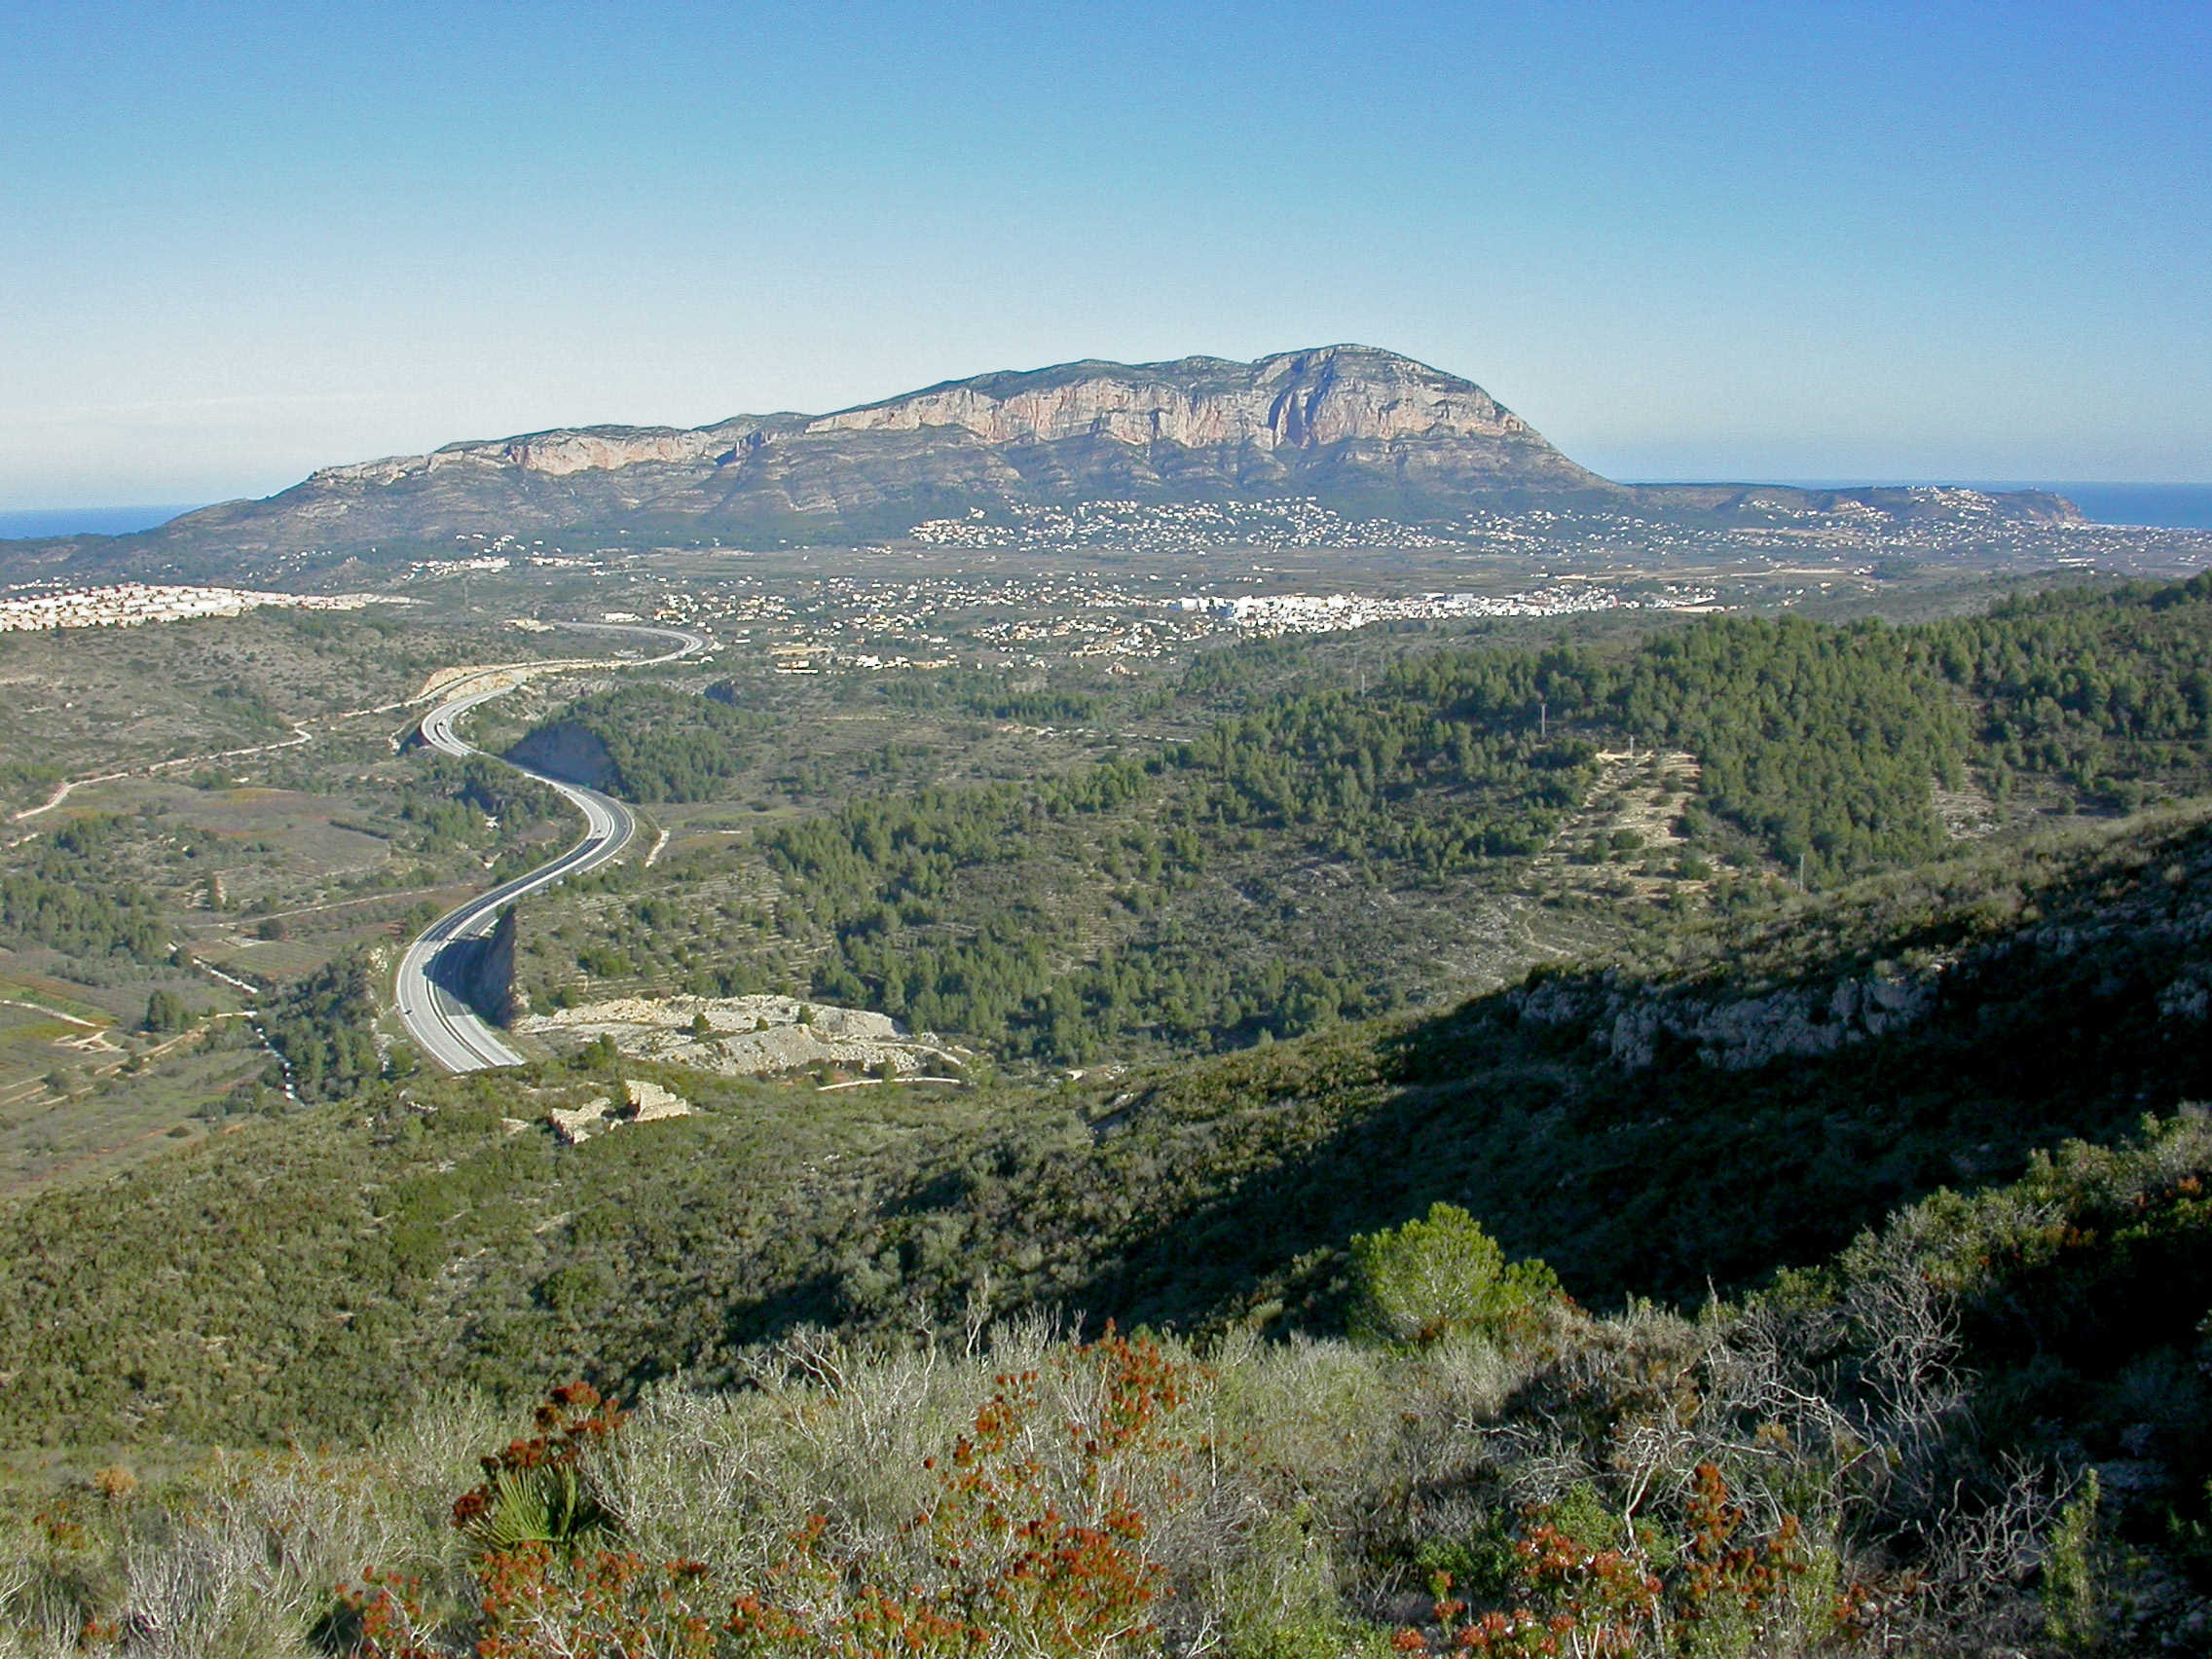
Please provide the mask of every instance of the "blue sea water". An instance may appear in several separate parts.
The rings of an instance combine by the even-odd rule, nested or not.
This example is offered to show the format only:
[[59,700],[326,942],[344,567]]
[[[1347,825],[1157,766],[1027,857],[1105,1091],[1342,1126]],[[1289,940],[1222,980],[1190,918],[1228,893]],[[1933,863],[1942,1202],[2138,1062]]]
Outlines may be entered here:
[[16,539],[82,535],[124,535],[156,527],[193,508],[194,503],[178,504],[83,508],[59,508],[0,511],[0,538]]
[[2212,484],[2152,484],[2050,482],[2031,484],[1986,484],[1978,487],[1988,489],[2044,489],[2073,500],[2089,520],[2103,524],[2212,529]]

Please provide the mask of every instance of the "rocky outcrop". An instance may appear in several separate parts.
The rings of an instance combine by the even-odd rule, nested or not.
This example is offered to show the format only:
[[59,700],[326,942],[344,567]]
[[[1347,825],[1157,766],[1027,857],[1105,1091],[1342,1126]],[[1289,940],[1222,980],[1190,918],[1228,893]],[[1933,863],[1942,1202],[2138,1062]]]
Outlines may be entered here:
[[625,1079],[624,1084],[625,1104],[616,1107],[608,1095],[595,1096],[576,1107],[548,1109],[546,1123],[564,1144],[575,1145],[599,1133],[630,1124],[639,1124],[693,1115],[693,1106],[682,1095],[648,1080]]
[[[1514,1018],[1559,1042],[1602,1053],[1627,1072],[1692,1063],[1741,1073],[1783,1060],[1826,1057],[1883,1040],[1933,1033],[1932,1042],[1988,1043],[1996,1031],[2016,1030],[2024,1047],[2041,1042],[2040,1026],[2085,1027],[2107,1034],[2134,1064],[2163,1051],[2202,1054],[2212,998],[2212,831],[2198,826],[2182,834],[2157,827],[2117,842],[2115,853],[2028,892],[1999,890],[1945,915],[1918,920],[1900,961],[1884,958],[1779,983],[1734,965],[1686,981],[1649,980],[1622,971],[1537,974],[1504,996]],[[2030,918],[1997,928],[1992,919],[2011,911]]]
[[511,1024],[517,1011],[514,977],[517,915],[511,904],[500,912],[492,932],[462,956],[457,967],[457,981],[450,987],[484,1018],[501,1026]]
[[629,1110],[621,1121],[641,1124],[690,1115],[692,1108],[685,1098],[670,1089],[646,1080],[631,1079],[624,1082]]
[[1750,1070],[1780,1058],[1825,1055],[1855,1044],[1904,1029],[1926,1017],[1936,1007],[1943,967],[1940,963],[1914,975],[1871,975],[1820,985],[1785,987],[1754,996],[1711,998],[1684,991],[1655,992],[1646,987],[1543,980],[1510,994],[1520,1018],[1534,1024],[1589,1027],[1593,1042],[1627,1071],[1648,1070],[1668,1044],[1692,1051],[1700,1063],[1726,1071]]
[[607,1126],[610,1097],[596,1096],[573,1108],[551,1108],[547,1114],[547,1122],[562,1142],[571,1145],[579,1143]]
[[967,1062],[963,1052],[930,1033],[904,1033],[889,1015],[771,994],[728,998],[614,999],[522,1018],[517,1029],[567,1044],[608,1036],[625,1056],[729,1076],[773,1076],[823,1067],[906,1079],[920,1078],[926,1071],[959,1073]]

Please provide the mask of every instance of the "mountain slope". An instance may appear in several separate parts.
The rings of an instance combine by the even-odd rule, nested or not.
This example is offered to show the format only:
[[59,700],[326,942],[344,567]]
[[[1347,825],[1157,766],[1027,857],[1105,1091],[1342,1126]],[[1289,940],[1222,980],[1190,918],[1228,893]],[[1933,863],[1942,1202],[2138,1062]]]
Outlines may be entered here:
[[631,1387],[681,1367],[711,1383],[738,1375],[740,1349],[806,1323],[907,1328],[917,1309],[952,1321],[973,1295],[996,1305],[1196,1327],[1242,1318],[1321,1331],[1342,1320],[1346,1239],[1452,1201],[1473,1211],[1512,1252],[1541,1255],[1590,1307],[1642,1293],[1689,1304],[1819,1260],[1893,1208],[1940,1187],[2001,1184],[2069,1136],[2104,1143],[2206,1094],[2212,828],[2195,813],[1887,876],[1820,902],[1703,927],[1664,940],[1665,966],[1557,971],[1431,1017],[1372,1022],[1211,1059],[1052,1088],[839,1092],[645,1066],[702,1110],[569,1148],[501,1124],[615,1091],[641,1065],[592,1051],[518,1074],[384,1082],[345,1104],[248,1126],[99,1188],[60,1190],[1,1213],[0,1344],[12,1372],[0,1398],[0,1448],[57,1432],[92,1440],[166,1433],[214,1439],[361,1430],[435,1375],[520,1396],[579,1371]]
[[[1880,516],[1926,515],[1931,492],[1825,492],[1759,486],[1621,487],[1581,468],[1476,384],[1376,348],[1341,344],[1238,363],[1203,355],[1139,366],[1088,360],[1037,371],[989,373],[819,417],[790,413],[735,417],[697,428],[596,426],[452,444],[431,453],[328,467],[267,500],[224,502],[96,550],[99,559],[184,569],[196,557],[450,547],[455,535],[608,531],[828,540],[902,534],[927,518],[1112,498],[1161,501],[1309,496],[1348,514],[1433,521],[1479,509],[1578,506],[1726,517],[1870,507]],[[2054,498],[1972,498],[2000,516],[2069,517],[2072,509]]]

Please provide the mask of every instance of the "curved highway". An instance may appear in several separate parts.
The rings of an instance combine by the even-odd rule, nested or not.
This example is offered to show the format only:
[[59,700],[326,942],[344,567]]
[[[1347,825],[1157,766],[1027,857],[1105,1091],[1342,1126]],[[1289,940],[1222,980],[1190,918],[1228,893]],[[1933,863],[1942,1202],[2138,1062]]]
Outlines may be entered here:
[[[521,1064],[524,1059],[456,990],[479,942],[492,934],[500,908],[570,875],[590,871],[619,855],[636,833],[636,817],[625,804],[598,792],[519,764],[515,767],[548,785],[584,814],[586,834],[556,860],[472,899],[439,918],[406,947],[397,972],[395,1004],[409,1036],[437,1064],[454,1073]],[[462,757],[480,753],[457,733],[460,718],[511,686],[470,690],[465,681],[424,718],[419,727],[425,742],[447,754]],[[605,667],[646,667],[694,656],[712,644],[706,635],[690,630],[609,624],[563,624],[597,632],[631,634],[677,642],[678,648],[652,658],[609,661]]]

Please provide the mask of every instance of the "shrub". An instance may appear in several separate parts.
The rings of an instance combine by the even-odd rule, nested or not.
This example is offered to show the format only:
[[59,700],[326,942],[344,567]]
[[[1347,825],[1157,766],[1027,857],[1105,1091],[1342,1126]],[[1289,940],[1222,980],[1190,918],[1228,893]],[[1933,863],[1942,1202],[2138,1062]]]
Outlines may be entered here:
[[2101,1490],[2096,1468],[2088,1469],[2083,1491],[2064,1506],[2049,1538],[2042,1582],[2046,1633],[2066,1652],[2094,1651],[2102,1642],[2104,1621],[2099,1593],[2096,1554]]
[[[1702,1659],[1817,1650],[1849,1639],[1836,1610],[1799,1592],[1811,1567],[1799,1523],[1788,1513],[1765,1534],[1756,1534],[1717,1468],[1708,1461],[1694,1469],[1678,1537],[1667,1540],[1649,1524],[1639,1524],[1607,1547],[1577,1535],[1595,1529],[1569,1506],[1530,1505],[1513,1547],[1517,1593],[1512,1607],[1470,1615],[1468,1604],[1454,1597],[1450,1573],[1435,1575],[1433,1619],[1448,1646],[1467,1653],[1523,1659],[1570,1654],[1627,1659],[1677,1652]],[[1408,1656],[1430,1651],[1424,1632],[1407,1628],[1392,1644]]]
[[1429,1346],[1455,1335],[1471,1335],[1494,1341],[1529,1334],[1544,1309],[1561,1295],[1557,1277],[1540,1260],[1507,1264],[1501,1249],[1466,1211],[1439,1201],[1424,1218],[1352,1239],[1351,1250],[1356,1292],[1354,1329],[1373,1340]]
[[615,1432],[625,1418],[622,1409],[584,1383],[557,1388],[536,1413],[537,1435],[515,1441],[499,1453],[482,1459],[487,1480],[456,1502],[452,1520],[482,1556],[508,1553],[531,1544],[572,1556],[584,1541],[618,1530],[616,1520],[586,1480],[581,1465],[588,1448]]
[[[1145,1551],[1149,1521],[1132,1493],[1145,1467],[1188,1451],[1169,1423],[1202,1374],[1150,1342],[1109,1334],[1099,1342],[1055,1352],[1063,1421],[1045,1421],[1039,1371],[1004,1374],[947,1458],[926,1460],[935,1491],[903,1530],[899,1560],[877,1559],[841,1541],[828,1518],[816,1514],[752,1583],[737,1583],[696,1560],[656,1561],[618,1544],[618,1521],[594,1494],[590,1452],[619,1429],[624,1414],[581,1383],[555,1392],[538,1414],[538,1433],[482,1460],[488,1479],[455,1504],[453,1521],[472,1541],[479,1659],[544,1659],[555,1654],[876,1656],[1020,1654],[1026,1659],[1100,1659],[1156,1644],[1146,1610],[1162,1592],[1165,1569]],[[432,1659],[437,1625],[420,1581],[375,1569],[342,1592],[358,1620],[357,1659]]]
[[1255,1530],[1245,1558],[1226,1576],[1221,1588],[1232,1659],[1340,1659],[1358,1650],[1380,1633],[1364,1632],[1345,1613],[1327,1542],[1298,1514],[1277,1515]]

